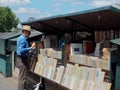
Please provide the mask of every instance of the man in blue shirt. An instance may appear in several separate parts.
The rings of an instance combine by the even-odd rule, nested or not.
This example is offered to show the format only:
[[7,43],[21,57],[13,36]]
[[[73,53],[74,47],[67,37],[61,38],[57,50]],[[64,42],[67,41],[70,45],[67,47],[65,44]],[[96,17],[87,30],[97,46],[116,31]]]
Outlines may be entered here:
[[35,43],[31,43],[33,44],[29,47],[29,45],[27,39],[27,37],[28,39],[31,33],[31,27],[27,25],[24,25],[22,31],[22,35],[20,36],[19,37],[17,41],[17,54],[18,58],[17,62],[19,70],[18,85],[18,90],[24,90],[24,85],[26,80],[28,69],[28,59],[29,61],[28,56],[29,58],[28,54],[29,56],[29,51],[33,48],[35,47]]

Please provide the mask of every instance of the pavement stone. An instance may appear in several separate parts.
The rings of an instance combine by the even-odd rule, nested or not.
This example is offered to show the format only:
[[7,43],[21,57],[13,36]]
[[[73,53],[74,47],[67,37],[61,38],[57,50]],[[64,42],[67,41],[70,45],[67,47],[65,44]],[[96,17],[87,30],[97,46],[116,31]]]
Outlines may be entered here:
[[17,80],[18,82],[17,77],[4,77],[0,72],[0,90],[17,90]]

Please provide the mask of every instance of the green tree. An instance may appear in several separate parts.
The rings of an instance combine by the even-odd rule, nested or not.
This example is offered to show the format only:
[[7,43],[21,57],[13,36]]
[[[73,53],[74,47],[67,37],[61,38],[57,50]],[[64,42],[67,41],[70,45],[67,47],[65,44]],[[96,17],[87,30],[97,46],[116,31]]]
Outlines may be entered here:
[[14,12],[12,12],[12,10],[8,7],[1,7],[0,5],[0,32],[6,32],[11,31],[11,30],[13,27],[16,28],[19,22],[19,20],[16,16]]

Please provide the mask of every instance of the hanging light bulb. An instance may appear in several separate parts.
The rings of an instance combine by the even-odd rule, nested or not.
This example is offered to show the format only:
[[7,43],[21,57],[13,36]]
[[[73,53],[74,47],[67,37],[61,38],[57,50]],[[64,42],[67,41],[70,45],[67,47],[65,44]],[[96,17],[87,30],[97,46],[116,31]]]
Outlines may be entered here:
[[102,19],[101,18],[100,14],[98,17],[98,20]]

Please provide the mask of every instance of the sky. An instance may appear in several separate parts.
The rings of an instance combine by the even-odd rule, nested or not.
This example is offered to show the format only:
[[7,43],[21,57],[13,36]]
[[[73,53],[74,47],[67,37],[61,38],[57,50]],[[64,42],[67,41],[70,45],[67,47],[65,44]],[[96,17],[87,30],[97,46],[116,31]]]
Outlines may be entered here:
[[72,13],[82,11],[88,10],[96,8],[110,5],[118,3],[120,3],[120,0],[0,0],[0,5],[3,6],[9,6],[16,15],[20,20],[20,22],[24,22],[29,21],[27,20],[31,17],[34,17],[34,19],[46,18],[47,17],[58,15]]

